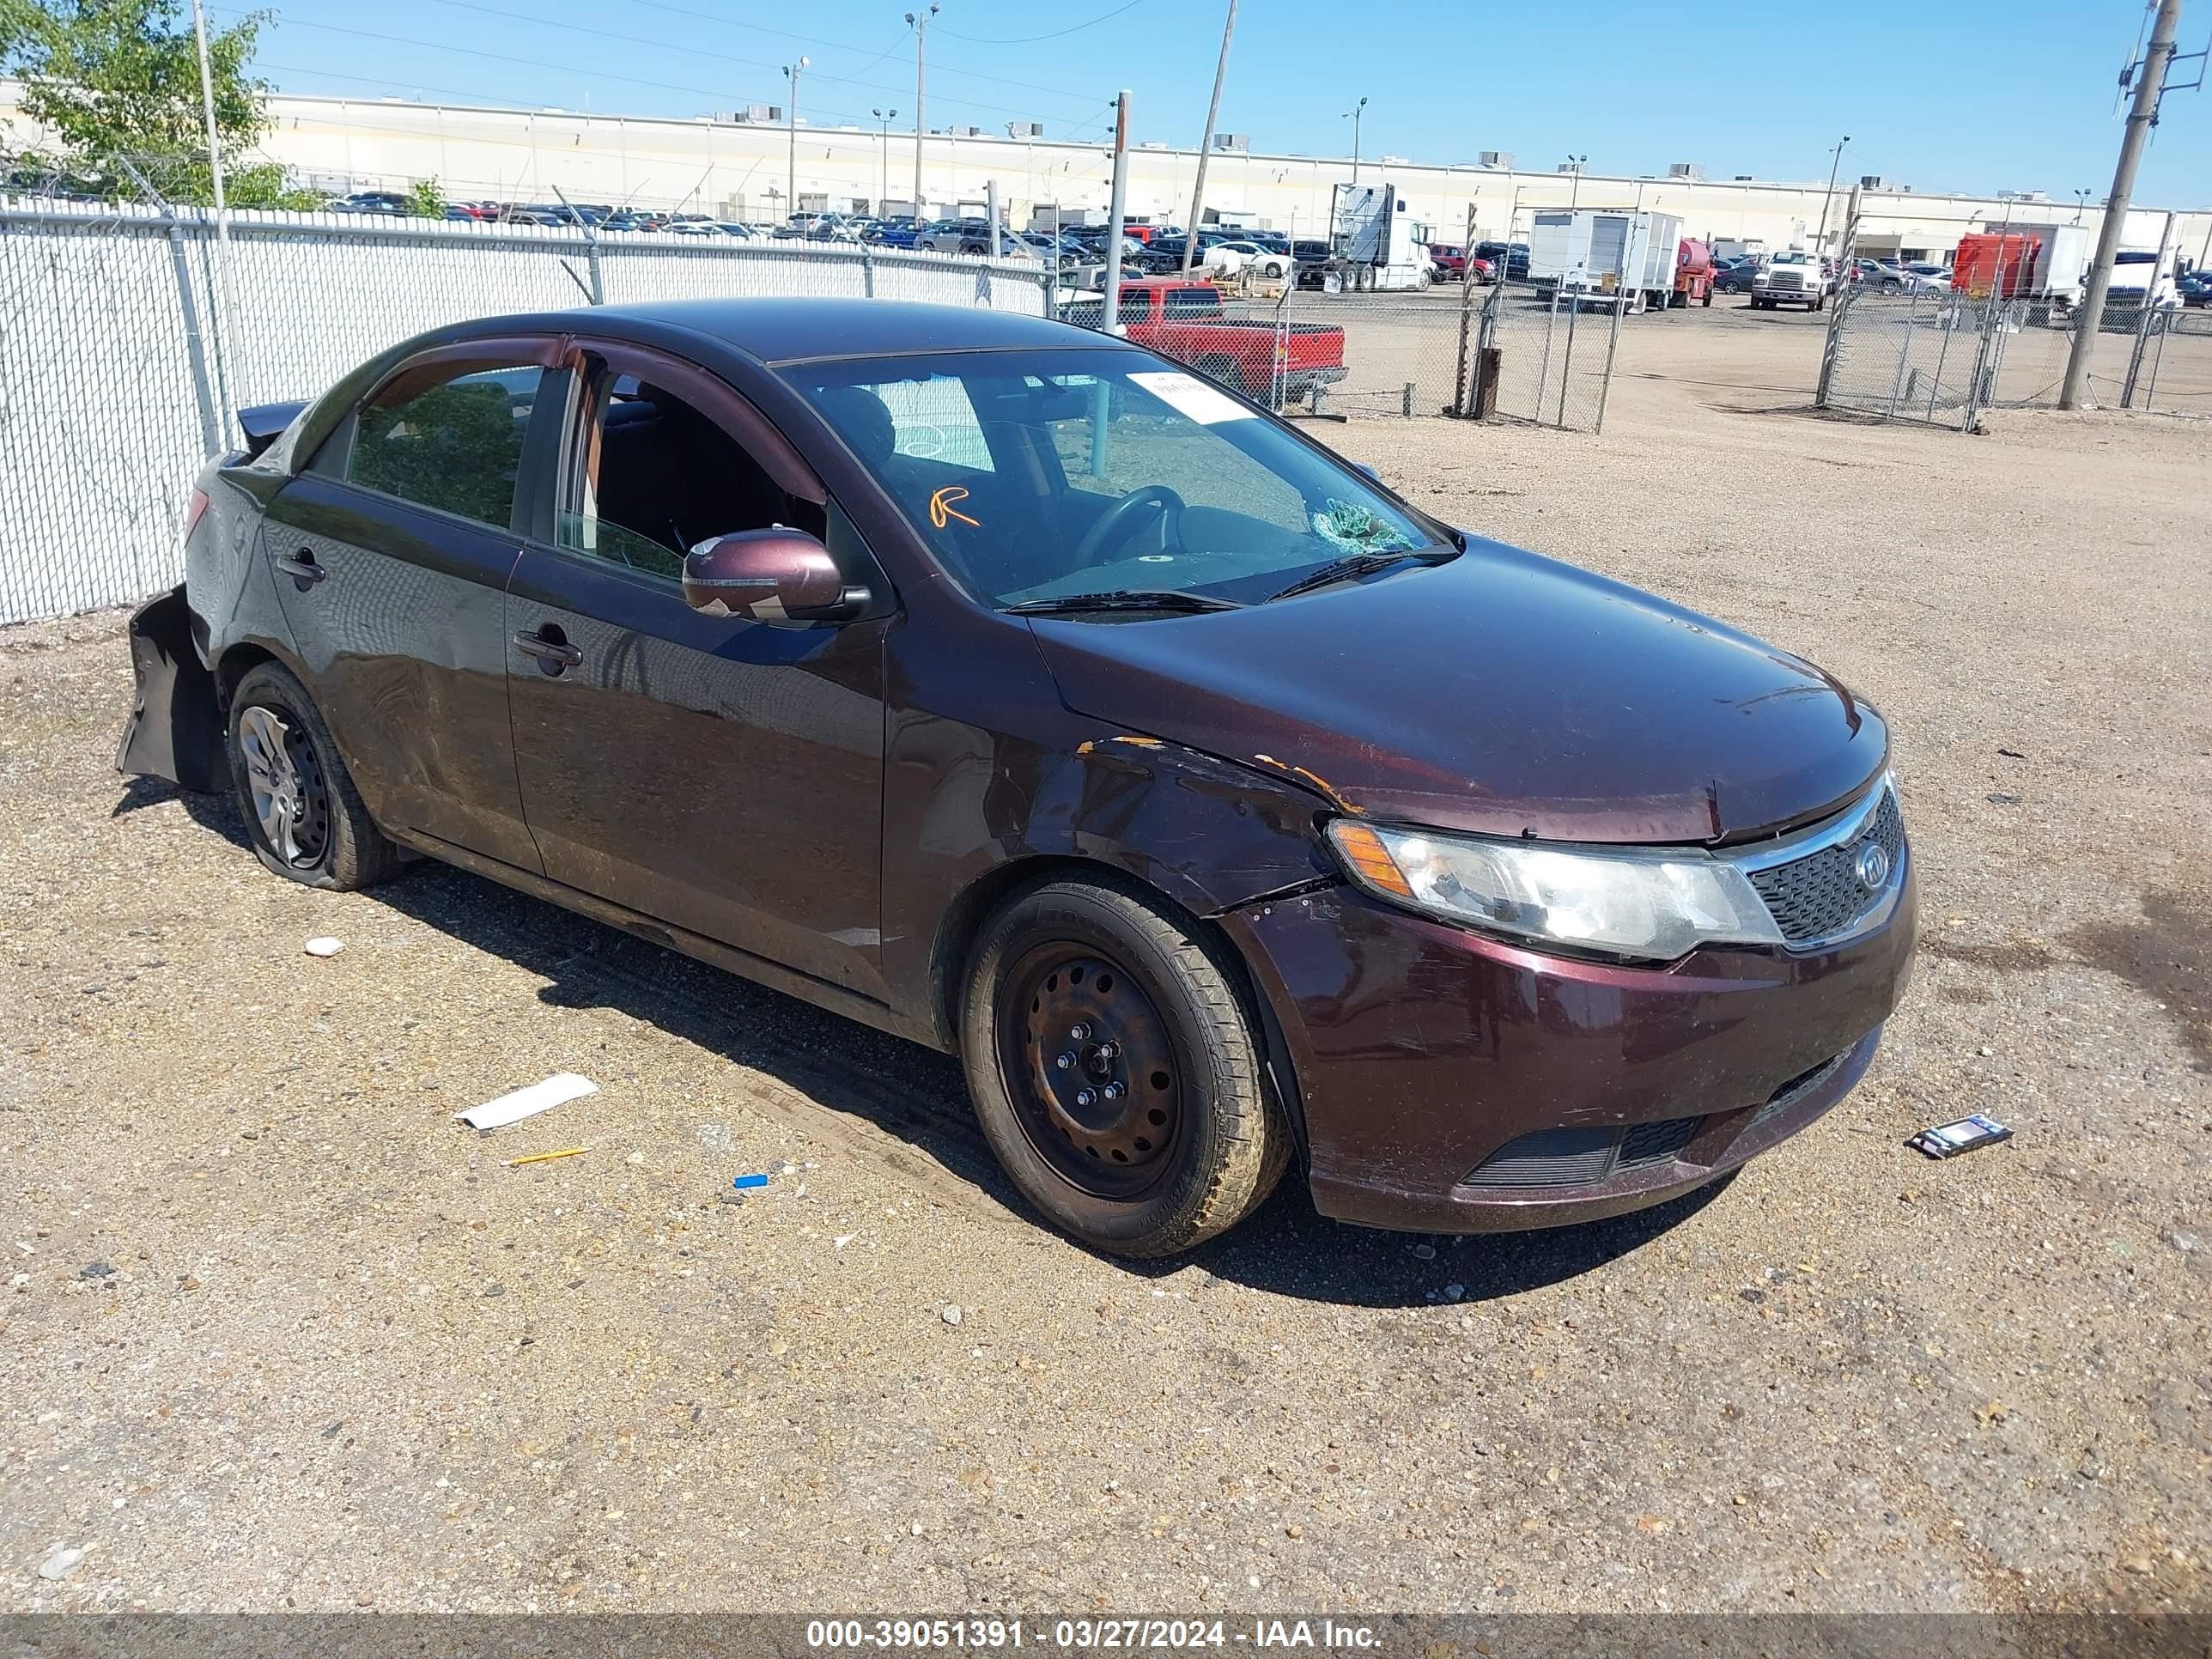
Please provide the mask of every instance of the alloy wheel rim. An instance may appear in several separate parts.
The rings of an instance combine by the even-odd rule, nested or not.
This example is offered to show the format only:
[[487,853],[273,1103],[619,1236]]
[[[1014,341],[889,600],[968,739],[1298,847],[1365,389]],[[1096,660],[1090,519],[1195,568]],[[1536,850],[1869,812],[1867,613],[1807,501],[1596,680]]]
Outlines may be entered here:
[[1035,1152],[1068,1184],[1094,1197],[1126,1201],[1144,1194],[1173,1168],[1183,1134],[1182,1068],[1166,1023],[1142,984],[1121,965],[1089,945],[1059,941],[1028,951],[1004,981],[999,1038],[1000,1068],[1024,1133]]
[[289,866],[310,866],[319,857],[326,832],[327,813],[320,773],[311,744],[274,709],[257,704],[241,712],[238,728],[240,750],[246,771],[250,803],[267,848]]

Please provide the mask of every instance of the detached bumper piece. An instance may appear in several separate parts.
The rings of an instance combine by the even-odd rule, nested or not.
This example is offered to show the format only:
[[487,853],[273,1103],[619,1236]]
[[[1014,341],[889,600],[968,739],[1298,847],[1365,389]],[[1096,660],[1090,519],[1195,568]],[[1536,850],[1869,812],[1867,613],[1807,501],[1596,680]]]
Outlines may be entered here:
[[227,787],[228,769],[215,680],[198,654],[184,588],[180,586],[140,608],[131,618],[129,632],[135,679],[133,707],[118,745],[116,769],[124,775],[163,778],[194,793],[220,793]]

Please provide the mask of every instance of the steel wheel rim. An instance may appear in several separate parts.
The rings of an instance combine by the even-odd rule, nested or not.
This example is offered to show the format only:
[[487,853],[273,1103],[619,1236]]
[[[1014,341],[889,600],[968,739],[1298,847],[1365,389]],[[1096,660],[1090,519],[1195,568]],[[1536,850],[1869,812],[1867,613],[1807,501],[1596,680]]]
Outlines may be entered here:
[[1182,1064],[1167,1024],[1144,985],[1122,965],[1091,945],[1061,940],[1031,948],[1004,978],[996,1022],[1001,1077],[1026,1140],[1060,1179],[1090,1196],[1113,1200],[1131,1200],[1150,1191],[1175,1168],[1186,1135]]
[[326,832],[327,811],[319,766],[304,734],[289,725],[275,709],[255,704],[240,712],[237,738],[247,775],[249,803],[268,849],[289,866],[310,866],[320,856]]

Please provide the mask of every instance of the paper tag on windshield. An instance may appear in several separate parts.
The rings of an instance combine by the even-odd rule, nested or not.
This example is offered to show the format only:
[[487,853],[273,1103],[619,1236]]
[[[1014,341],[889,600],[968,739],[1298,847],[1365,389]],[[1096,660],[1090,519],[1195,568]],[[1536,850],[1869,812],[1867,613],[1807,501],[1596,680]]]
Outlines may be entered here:
[[1213,386],[1189,374],[1173,371],[1133,372],[1127,378],[1179,412],[1199,423],[1209,425],[1251,417],[1254,413]]

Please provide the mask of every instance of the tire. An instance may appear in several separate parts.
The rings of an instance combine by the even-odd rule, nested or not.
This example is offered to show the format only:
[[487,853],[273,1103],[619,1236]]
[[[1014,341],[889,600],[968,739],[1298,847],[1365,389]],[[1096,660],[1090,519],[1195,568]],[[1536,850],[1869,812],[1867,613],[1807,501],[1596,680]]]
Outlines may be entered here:
[[[1262,1054],[1233,963],[1135,886],[1104,877],[1049,882],[1012,896],[987,922],[968,968],[960,1025],[962,1055],[981,1128],[1015,1186],[1056,1226],[1088,1247],[1118,1255],[1153,1258],[1182,1252],[1233,1227],[1268,1196],[1290,1161],[1289,1129],[1265,1091]],[[1109,1103],[1108,1088],[1122,1089],[1121,1106]]]
[[[368,888],[396,874],[402,865],[398,851],[376,828],[312,698],[291,672],[275,663],[262,663],[246,672],[232,696],[226,723],[226,745],[234,789],[256,857],[274,873],[310,887],[342,891]],[[294,807],[289,814],[282,810],[280,798],[289,783]]]
[[1190,365],[1193,371],[1229,389],[1241,392],[1249,392],[1243,365],[1236,359],[1224,355],[1201,356]]
[[1705,290],[1702,296],[1701,304],[1705,308],[1710,308],[1712,303],[1713,291],[1710,284]]

